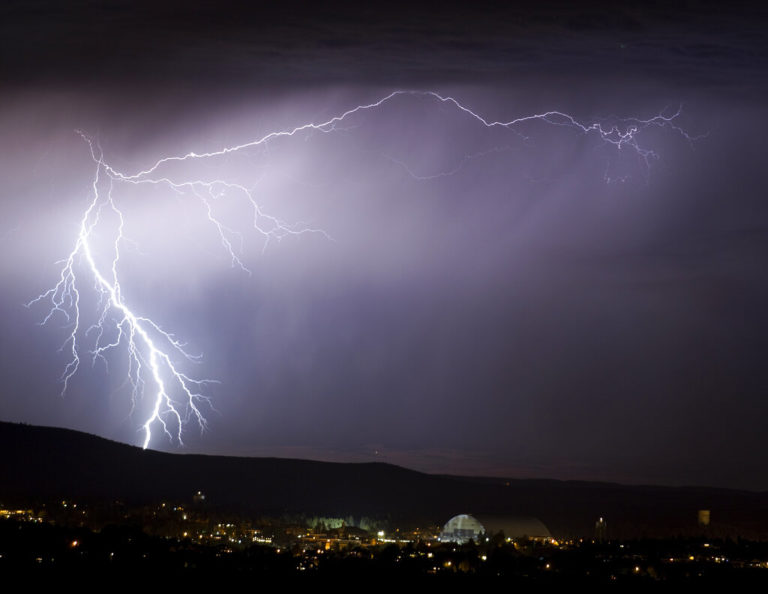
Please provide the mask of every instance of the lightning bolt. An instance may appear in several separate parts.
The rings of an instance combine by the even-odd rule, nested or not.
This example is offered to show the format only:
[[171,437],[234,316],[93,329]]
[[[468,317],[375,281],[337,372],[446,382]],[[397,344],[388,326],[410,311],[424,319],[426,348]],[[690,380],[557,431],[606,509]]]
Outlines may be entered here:
[[[287,223],[262,211],[249,187],[222,179],[175,179],[161,171],[172,163],[201,161],[261,146],[279,138],[293,137],[312,132],[329,133],[342,129],[342,124],[354,115],[375,110],[397,99],[421,99],[451,110],[483,127],[506,129],[525,139],[519,129],[522,124],[538,121],[551,126],[563,127],[584,135],[592,135],[601,143],[619,150],[632,150],[648,168],[658,155],[654,150],[639,143],[641,133],[650,128],[667,128],[691,142],[699,138],[688,135],[676,122],[681,110],[644,119],[632,118],[585,122],[561,111],[549,111],[504,121],[486,119],[454,98],[431,91],[396,90],[371,103],[361,104],[319,123],[308,122],[288,129],[271,132],[249,142],[202,153],[193,152],[162,157],[146,168],[131,174],[119,171],[107,162],[98,143],[84,132],[76,131],[87,145],[95,168],[88,205],[81,218],[74,244],[67,257],[60,262],[61,267],[57,283],[25,305],[47,304],[48,310],[40,324],[46,324],[59,315],[69,324],[69,332],[61,348],[70,357],[61,376],[63,396],[71,380],[80,370],[83,357],[108,364],[107,355],[120,348],[127,360],[126,385],[130,385],[131,411],[148,392],[152,394],[151,410],[141,426],[144,449],[151,443],[153,427],[159,426],[171,441],[181,444],[184,425],[193,420],[203,432],[207,427],[205,413],[213,409],[206,387],[217,380],[193,378],[184,371],[185,366],[199,361],[200,356],[189,353],[182,342],[151,319],[136,312],[122,289],[119,269],[121,250],[128,241],[124,234],[124,214],[113,194],[116,185],[161,186],[182,196],[191,196],[201,202],[207,221],[213,228],[232,266],[251,274],[240,257],[241,249],[232,243],[240,235],[213,213],[212,202],[225,194],[235,194],[244,198],[252,211],[252,228],[264,238],[264,248],[271,241],[314,232],[329,237],[320,229]],[[465,155],[456,167],[428,175],[417,175],[403,162],[389,158],[417,180],[428,180],[455,174],[470,161],[509,147],[498,147],[489,151]],[[96,300],[95,322],[86,327],[81,314],[81,295],[87,290]],[[94,238],[97,230],[111,237],[107,253],[95,253]],[[103,219],[108,215],[118,222],[111,229]]]

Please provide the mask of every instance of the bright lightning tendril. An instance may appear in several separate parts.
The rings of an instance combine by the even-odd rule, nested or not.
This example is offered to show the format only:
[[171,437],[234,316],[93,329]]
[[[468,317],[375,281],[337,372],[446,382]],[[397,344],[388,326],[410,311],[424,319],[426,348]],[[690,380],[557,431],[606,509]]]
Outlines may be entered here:
[[[233,266],[248,272],[230,239],[234,232],[214,215],[210,202],[225,192],[237,193],[247,200],[253,212],[253,229],[268,241],[294,235],[325,232],[318,229],[290,225],[261,211],[250,190],[244,186],[221,179],[211,180],[196,179],[174,180],[159,171],[168,163],[208,159],[263,145],[278,138],[295,136],[311,131],[327,133],[355,114],[376,109],[398,97],[420,97],[456,110],[458,115],[473,119],[479,126],[514,130],[518,125],[537,120],[551,125],[567,127],[584,134],[591,134],[603,143],[635,152],[647,166],[659,155],[638,143],[638,133],[651,127],[670,128],[689,141],[695,140],[675,123],[680,110],[668,115],[660,114],[648,119],[632,118],[609,124],[598,122],[584,123],[565,113],[550,111],[506,121],[489,121],[451,97],[428,91],[395,91],[374,102],[357,106],[320,123],[306,123],[293,128],[269,133],[253,141],[208,152],[163,157],[147,168],[132,174],[121,173],[106,161],[98,144],[84,132],[77,132],[88,145],[95,167],[90,201],[82,217],[74,245],[68,256],[62,261],[58,282],[26,305],[45,303],[50,307],[42,325],[58,314],[67,320],[71,329],[62,347],[71,356],[62,375],[63,395],[86,354],[95,362],[120,347],[126,351],[132,407],[148,392],[154,393],[152,411],[142,424],[144,449],[150,444],[153,426],[159,425],[170,439],[182,444],[182,428],[191,419],[203,430],[207,428],[204,410],[212,409],[210,397],[204,393],[206,386],[216,380],[192,378],[181,367],[200,358],[185,351],[185,345],[150,318],[139,315],[128,303],[120,283],[119,266],[121,245],[127,241],[123,234],[124,216],[113,196],[115,184],[153,185],[166,187],[180,194],[190,194],[202,202],[209,223],[213,226]],[[105,210],[111,212],[119,223],[113,233],[109,266],[104,266],[95,255],[92,240]],[[85,329],[81,320],[81,292],[92,289],[97,300],[96,322]],[[467,155],[457,168],[426,177],[415,175],[403,162],[395,161],[416,179],[429,179],[454,174],[468,161],[488,153]],[[83,265],[93,285],[89,287],[79,270]]]

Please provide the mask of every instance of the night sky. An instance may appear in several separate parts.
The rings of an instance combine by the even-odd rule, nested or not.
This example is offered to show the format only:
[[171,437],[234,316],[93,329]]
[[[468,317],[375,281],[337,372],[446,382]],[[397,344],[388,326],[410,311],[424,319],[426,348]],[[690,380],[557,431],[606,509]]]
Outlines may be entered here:
[[638,135],[638,144],[656,153],[649,161],[570,128],[533,121],[510,130],[488,129],[458,110],[421,95],[405,96],[350,118],[328,133],[313,131],[219,158],[168,167],[168,176],[224,177],[252,189],[261,209],[289,223],[323,230],[267,243],[249,227],[248,208],[232,196],[215,199],[217,215],[244,238],[234,247],[251,274],[233,266],[195,196],[159,187],[119,187],[114,191],[127,219],[120,271],[125,300],[204,357],[184,371],[221,382],[210,387],[209,431],[187,425],[182,448],[156,432],[149,447],[180,453],[270,455],[342,461],[386,461],[429,472],[702,485],[768,490],[768,315],[768,173],[765,162],[768,115],[767,12],[722,10],[719,3],[689,2],[670,8],[662,2],[635,9],[599,4],[534,2],[519,8],[431,3],[400,9],[397,4],[253,4],[244,12],[228,2],[24,2],[5,2],[0,10],[0,204],[0,420],[73,428],[138,445],[149,397],[130,405],[124,352],[116,348],[106,364],[86,358],[62,397],[60,378],[67,364],[67,319],[57,314],[44,327],[45,304],[23,305],[55,284],[91,196],[95,165],[78,129],[97,140],[108,162],[123,173],[139,172],[164,156],[216,150],[309,122],[320,122],[399,89],[433,91],[454,98],[489,120],[507,120],[555,109],[587,122],[682,112],[675,121],[693,140],[670,127],[654,127]]

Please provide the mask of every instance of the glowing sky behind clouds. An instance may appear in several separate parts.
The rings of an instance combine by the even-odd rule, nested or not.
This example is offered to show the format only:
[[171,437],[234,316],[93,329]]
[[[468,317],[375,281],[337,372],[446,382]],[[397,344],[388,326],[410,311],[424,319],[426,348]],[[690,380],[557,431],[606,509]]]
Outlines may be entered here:
[[[94,167],[75,127],[97,136],[110,162],[125,172],[139,170],[162,156],[237,144],[273,130],[322,119],[405,86],[449,93],[488,117],[506,119],[555,108],[585,119],[603,116],[650,116],[683,103],[681,122],[692,134],[709,134],[692,145],[668,131],[647,137],[660,156],[647,173],[637,161],[566,129],[532,125],[520,130],[530,139],[483,129],[423,102],[406,100],[360,118],[330,135],[312,134],[206,163],[203,171],[255,185],[262,208],[288,221],[321,226],[334,240],[305,235],[263,248],[257,236],[246,236],[243,256],[252,276],[232,268],[195,204],[160,191],[137,191],[122,203],[132,216],[128,234],[139,246],[126,256],[124,285],[132,301],[205,356],[200,375],[219,378],[209,434],[187,433],[187,451],[270,454],[357,460],[383,459],[428,470],[768,488],[764,452],[766,322],[766,228],[768,209],[764,196],[765,49],[755,36],[756,20],[728,14],[719,21],[709,11],[602,20],[597,9],[580,14],[529,9],[503,19],[475,17],[479,32],[470,33],[460,12],[445,12],[438,23],[427,23],[426,12],[370,20],[370,40],[358,34],[359,13],[322,17],[314,30],[307,20],[272,15],[256,36],[244,25],[189,12],[184,26],[155,14],[148,29],[122,27],[120,51],[104,40],[114,24],[143,18],[123,9],[85,18],[51,18],[44,4],[37,13],[10,13],[3,43],[32,48],[4,70],[8,90],[0,100],[2,194],[0,329],[1,419],[77,428],[135,444],[139,424],[116,391],[122,379],[87,364],[64,399],[59,397],[64,329],[36,326],[41,314],[20,305],[51,285],[58,260],[69,252]],[[237,203],[221,202],[222,214],[238,225],[245,215]],[[459,168],[453,176],[415,180],[401,164],[420,176]],[[36,31],[49,41],[25,46]],[[632,176],[624,182],[605,183],[606,176]],[[176,449],[157,439],[153,447]]]

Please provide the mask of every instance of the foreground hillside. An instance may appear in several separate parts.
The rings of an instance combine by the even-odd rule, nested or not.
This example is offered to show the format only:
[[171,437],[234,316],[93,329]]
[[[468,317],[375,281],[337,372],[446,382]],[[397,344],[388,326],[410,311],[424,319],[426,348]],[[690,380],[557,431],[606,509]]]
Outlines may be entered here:
[[347,464],[272,458],[248,458],[171,454],[149,451],[70,430],[0,423],[0,500],[43,500],[57,498],[116,500],[139,503],[164,500],[189,501],[197,491],[205,492],[208,504],[247,513],[271,514],[306,513],[339,516],[353,515],[438,524],[457,513],[534,516],[542,520],[554,535],[591,536],[597,516],[607,517],[614,536],[626,538],[696,533],[697,510],[711,509],[713,534],[768,539],[768,494],[696,487],[680,488],[546,480],[486,479],[430,475],[383,463]]

